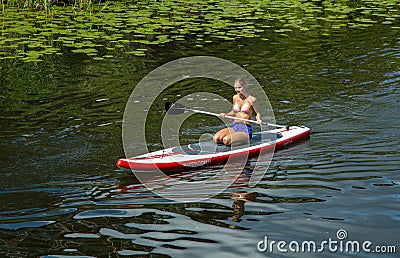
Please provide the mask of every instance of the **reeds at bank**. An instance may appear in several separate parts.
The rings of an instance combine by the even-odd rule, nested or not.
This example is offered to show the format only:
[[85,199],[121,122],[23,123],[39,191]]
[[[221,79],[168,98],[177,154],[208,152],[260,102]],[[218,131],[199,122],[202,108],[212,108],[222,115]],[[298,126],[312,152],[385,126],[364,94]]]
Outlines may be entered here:
[[0,0],[0,5],[1,3],[3,13],[7,11],[8,8],[16,8],[22,10],[42,11],[49,15],[53,11],[53,7],[58,6],[68,6],[80,11],[84,11],[93,9],[95,4],[96,5],[104,4],[105,1],[99,0]]

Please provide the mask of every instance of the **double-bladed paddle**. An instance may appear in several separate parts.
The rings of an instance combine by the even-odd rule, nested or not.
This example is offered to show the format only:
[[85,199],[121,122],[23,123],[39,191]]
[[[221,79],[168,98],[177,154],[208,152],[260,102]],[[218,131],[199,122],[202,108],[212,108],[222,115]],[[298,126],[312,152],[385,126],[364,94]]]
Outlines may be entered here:
[[[167,114],[182,114],[186,112],[190,112],[203,114],[210,115],[218,117],[220,117],[220,115],[215,113],[199,110],[189,108],[183,105],[183,104],[171,102],[166,102],[165,107]],[[258,121],[241,118],[230,116],[224,116],[224,118],[238,120],[246,122],[255,123],[257,124],[257,122]],[[263,122],[262,123],[262,124],[279,128],[289,128],[288,126],[274,124]]]

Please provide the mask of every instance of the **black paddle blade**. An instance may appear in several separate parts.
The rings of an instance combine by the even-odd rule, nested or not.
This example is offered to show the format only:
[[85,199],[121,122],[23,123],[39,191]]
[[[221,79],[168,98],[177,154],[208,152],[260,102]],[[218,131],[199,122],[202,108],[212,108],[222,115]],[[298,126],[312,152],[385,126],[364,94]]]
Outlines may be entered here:
[[183,105],[178,103],[170,102],[166,102],[165,105],[165,107],[167,114],[183,114],[186,110],[187,108]]

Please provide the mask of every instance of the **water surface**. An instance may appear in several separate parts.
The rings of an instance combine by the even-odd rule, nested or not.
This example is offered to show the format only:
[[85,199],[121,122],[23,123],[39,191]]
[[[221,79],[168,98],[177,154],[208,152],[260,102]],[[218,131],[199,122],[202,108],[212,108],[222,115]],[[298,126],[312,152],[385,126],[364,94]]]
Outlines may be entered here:
[[[158,257],[205,257],[264,257],[272,254],[257,252],[257,243],[266,237],[276,241],[323,241],[329,238],[336,239],[337,230],[346,229],[349,240],[370,241],[377,245],[399,245],[398,229],[400,217],[399,178],[400,157],[399,146],[400,69],[400,37],[384,27],[377,26],[370,30],[342,31],[329,36],[292,33],[289,38],[274,35],[269,41],[255,39],[216,44],[199,50],[173,44],[151,51],[151,56],[114,59],[98,62],[83,63],[85,57],[78,54],[65,55],[36,65],[28,64],[3,67],[2,80],[0,162],[0,214],[1,256],[36,257],[88,256],[103,257],[153,256]],[[177,204],[156,196],[141,185],[130,172],[115,168],[115,161],[124,155],[121,137],[122,116],[128,96],[142,77],[158,66],[174,59],[192,55],[209,55],[227,59],[244,67],[263,85],[274,109],[277,123],[309,126],[312,130],[311,138],[290,148],[277,152],[264,178],[255,188],[249,188],[246,183],[255,163],[251,160],[236,184],[216,197],[202,202]],[[176,86],[162,96],[168,100],[202,89],[229,98],[233,93],[230,87],[217,87],[210,81],[193,80]],[[221,124],[213,118],[200,116],[185,128],[184,141],[197,141],[202,134],[220,129]],[[163,116],[164,99],[154,106],[154,129],[150,129],[148,140],[151,149],[161,149],[156,130],[158,118]],[[185,178],[212,174],[217,168],[206,168],[175,175]],[[333,253],[326,251],[325,255],[333,257],[343,255],[364,257],[365,253]],[[276,252],[273,257],[290,255]],[[240,192],[246,199],[238,198]],[[384,257],[396,257],[394,253]],[[295,256],[309,256],[303,253]]]

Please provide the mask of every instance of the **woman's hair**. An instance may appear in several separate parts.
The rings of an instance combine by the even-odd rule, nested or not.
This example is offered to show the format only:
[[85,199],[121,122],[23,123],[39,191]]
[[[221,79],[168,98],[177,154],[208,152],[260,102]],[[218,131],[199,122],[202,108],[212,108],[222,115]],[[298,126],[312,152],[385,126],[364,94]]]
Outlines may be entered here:
[[235,83],[237,83],[243,87],[247,87],[247,81],[243,78],[239,78],[235,80]]

